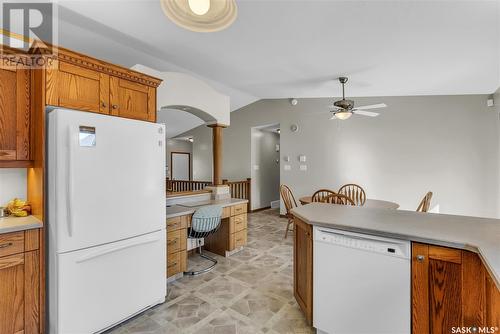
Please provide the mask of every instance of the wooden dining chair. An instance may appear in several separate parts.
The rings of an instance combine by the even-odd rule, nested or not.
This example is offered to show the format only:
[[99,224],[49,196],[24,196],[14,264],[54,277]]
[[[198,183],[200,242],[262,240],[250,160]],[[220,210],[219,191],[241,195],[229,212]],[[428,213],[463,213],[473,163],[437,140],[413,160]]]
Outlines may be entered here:
[[[284,237],[286,240],[288,232],[293,230],[293,220],[294,218],[292,214],[291,215],[291,210],[295,207],[297,207],[297,203],[293,194],[291,190],[288,186],[284,185],[280,185],[280,193],[286,208],[286,217],[288,220]],[[290,230],[290,225],[292,225],[292,229]]]
[[333,191],[328,189],[321,189],[317,191],[312,195],[312,202],[322,202],[323,199],[331,195],[335,195],[337,193]]
[[430,207],[430,203],[433,195],[433,193],[429,191],[424,197],[421,201],[419,205],[416,210],[418,212],[428,212],[428,211]]
[[326,197],[320,202],[325,203],[326,203],[342,205],[349,205],[354,206],[356,205],[354,201],[349,197],[345,195],[341,194],[334,194]]
[[366,201],[366,194],[364,190],[361,186],[354,184],[345,184],[339,189],[338,194],[341,194],[346,196],[353,200],[354,204],[358,206],[363,206]]

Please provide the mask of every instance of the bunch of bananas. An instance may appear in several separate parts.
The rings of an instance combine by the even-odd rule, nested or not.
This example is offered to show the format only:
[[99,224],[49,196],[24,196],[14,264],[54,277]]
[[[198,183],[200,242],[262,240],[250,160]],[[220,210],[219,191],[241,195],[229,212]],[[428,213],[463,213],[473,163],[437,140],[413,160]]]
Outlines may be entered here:
[[27,201],[22,200],[17,198],[16,198],[12,200],[7,204],[7,209],[8,213],[12,216],[20,217],[24,217],[28,216],[28,215],[31,210],[31,208]]

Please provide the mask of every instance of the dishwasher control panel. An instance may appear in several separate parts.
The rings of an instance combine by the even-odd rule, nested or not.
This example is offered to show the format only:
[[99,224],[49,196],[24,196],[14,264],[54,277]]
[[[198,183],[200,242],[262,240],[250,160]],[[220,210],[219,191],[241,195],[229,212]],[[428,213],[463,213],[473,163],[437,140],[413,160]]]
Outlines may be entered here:
[[314,240],[350,248],[379,253],[404,258],[410,258],[410,242],[405,240],[391,239],[366,234],[356,233],[339,230],[316,227],[314,229]]

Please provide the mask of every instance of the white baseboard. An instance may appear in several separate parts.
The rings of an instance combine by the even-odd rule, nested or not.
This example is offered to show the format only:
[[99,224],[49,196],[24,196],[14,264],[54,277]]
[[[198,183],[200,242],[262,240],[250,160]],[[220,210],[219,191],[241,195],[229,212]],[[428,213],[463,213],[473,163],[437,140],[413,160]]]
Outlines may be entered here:
[[280,200],[275,200],[277,201],[272,201],[271,204],[271,208],[274,209],[279,208],[280,206]]

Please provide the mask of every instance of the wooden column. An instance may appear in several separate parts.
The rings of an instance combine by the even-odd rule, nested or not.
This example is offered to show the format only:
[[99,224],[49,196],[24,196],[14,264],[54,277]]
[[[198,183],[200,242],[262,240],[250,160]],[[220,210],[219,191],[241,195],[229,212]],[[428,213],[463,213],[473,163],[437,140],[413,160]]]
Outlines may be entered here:
[[222,130],[227,126],[218,124],[213,124],[208,126],[212,128],[213,134],[213,185],[217,186],[223,184],[222,179],[222,155],[223,135]]

